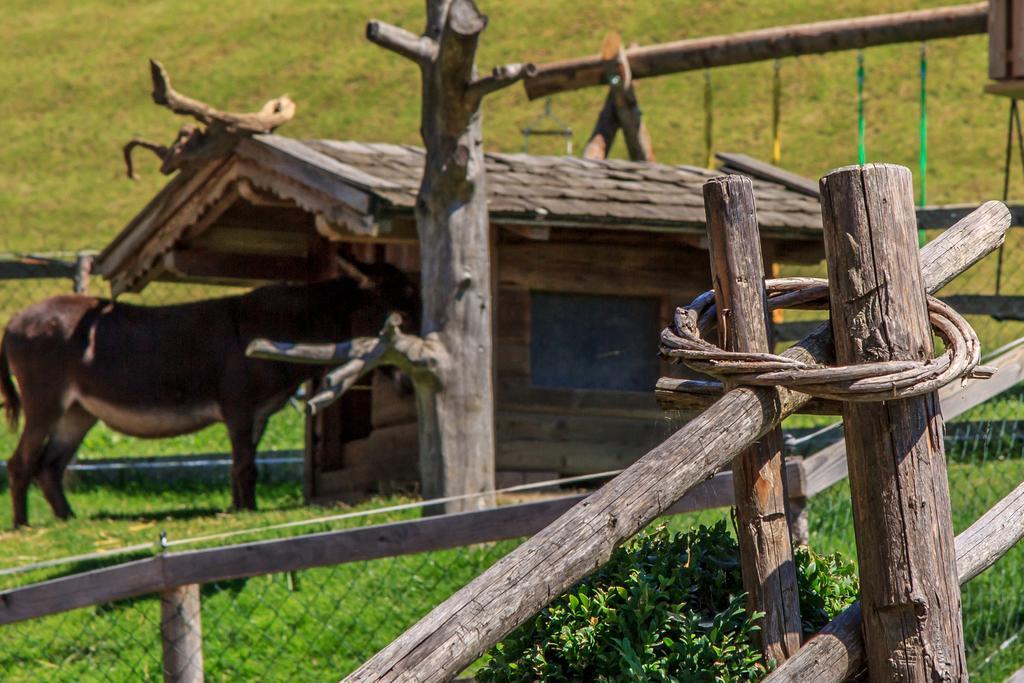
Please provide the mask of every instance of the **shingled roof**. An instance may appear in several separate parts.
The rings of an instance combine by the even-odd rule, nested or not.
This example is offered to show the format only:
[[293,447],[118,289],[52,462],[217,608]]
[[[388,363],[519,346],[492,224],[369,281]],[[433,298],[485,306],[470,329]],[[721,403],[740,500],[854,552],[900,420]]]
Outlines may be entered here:
[[[514,217],[579,224],[604,223],[628,223],[636,227],[690,227],[704,230],[702,183],[720,173],[700,168],[618,160],[597,161],[565,156],[535,156],[520,154],[486,153],[488,206],[492,218]],[[395,209],[412,209],[420,182],[425,151],[415,146],[324,140],[301,141],[271,135],[259,137],[259,143],[304,160],[311,167],[355,181]],[[754,179],[760,226],[769,232],[788,233],[793,237],[819,237],[821,222],[818,201],[772,182]]]
[[[286,234],[271,218],[260,235],[260,242],[278,240],[283,251],[294,241],[314,239],[317,233],[329,238],[397,239],[396,226],[403,224],[408,234],[424,162],[424,151],[418,147],[392,144],[291,139],[273,134],[241,139],[230,155],[178,173],[97,257],[96,272],[110,280],[114,291],[137,290],[153,277],[177,267],[168,262],[181,247],[189,248],[204,235],[226,235],[215,222],[237,202],[289,206],[314,217],[303,235]],[[706,229],[701,185],[716,172],[699,168],[639,162],[491,153],[486,155],[488,207],[492,221],[497,225],[648,232],[680,232],[702,237]],[[818,200],[769,180],[753,178],[761,235],[770,238],[820,244],[821,222]],[[248,259],[246,266],[256,268],[256,259]]]

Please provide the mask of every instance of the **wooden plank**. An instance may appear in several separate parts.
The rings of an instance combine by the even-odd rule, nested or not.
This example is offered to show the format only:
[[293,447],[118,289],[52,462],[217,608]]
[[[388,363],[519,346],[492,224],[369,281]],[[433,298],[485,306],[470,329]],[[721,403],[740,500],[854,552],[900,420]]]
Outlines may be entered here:
[[1011,76],[1016,79],[1024,79],[1024,0],[1003,0],[1008,1],[1010,5],[1009,9],[1010,13],[1007,23],[1009,47],[1007,58]]
[[[499,561],[435,609],[351,675],[348,680],[395,680],[444,681],[455,675],[487,649],[576,582],[607,561],[616,547],[658,516],[666,508],[799,407],[809,397],[780,388],[741,388],[728,392],[722,399],[610,482]],[[993,250],[1004,240],[1009,214],[999,202],[992,202],[924,247],[920,253],[921,268],[928,291],[936,291]],[[816,334],[784,352],[788,357],[812,364],[830,361],[831,333],[824,324]]]
[[[954,204],[952,205],[939,205],[920,207],[915,209],[919,229],[944,229],[960,220],[977,208],[975,204]],[[1011,226],[1024,226],[1024,204],[1018,203],[1008,203],[1007,206],[1011,214]],[[1014,94],[1024,94],[1024,80],[1018,86],[1019,92]]]
[[[837,683],[855,678],[864,666],[865,652],[861,629],[861,603],[855,603],[837,617],[817,634],[791,659],[768,676],[764,683],[803,683],[808,680],[823,683]],[[1024,482],[955,538],[958,581],[963,585],[992,565],[1024,537]]]
[[649,418],[660,421],[664,416],[650,392],[642,392],[548,388],[533,387],[521,378],[509,377],[498,377],[498,408],[503,411],[549,412],[582,415],[629,416]]
[[[891,14],[849,18],[677,41],[630,49],[625,52],[635,79],[714,67],[777,59],[790,56],[828,53],[895,43],[918,42],[942,38],[987,33],[987,2],[971,4]],[[535,75],[524,79],[524,86],[530,99],[602,84],[603,62],[599,55],[538,65]]]
[[683,263],[690,265],[684,282],[695,294],[704,289],[710,280],[710,273],[704,253],[683,245],[668,247],[664,245],[638,246],[621,246],[601,244],[576,244],[559,248],[544,243],[525,242],[502,244],[499,275],[500,285],[563,292],[635,296],[664,296],[671,283],[679,283],[678,264]]
[[25,257],[19,260],[0,260],[0,280],[54,279],[72,279],[75,274],[75,264],[56,259]]
[[783,186],[798,193],[818,199],[819,191],[817,183],[810,179],[758,160],[746,154],[717,152],[714,156],[724,164],[719,170],[724,173],[737,173],[769,181]]
[[[844,402],[843,411],[859,575],[863,624],[869,673],[873,681],[902,681],[967,680],[967,675],[950,501],[943,440],[943,421],[937,391],[922,396],[879,402]],[[837,363],[843,365],[906,360],[926,361],[932,357],[932,334],[918,261],[913,181],[908,168],[887,164],[870,164],[834,170],[821,179],[823,224],[829,276],[830,307]]]
[[160,591],[168,587],[164,580],[162,555],[72,575],[0,592],[0,624],[7,624],[97,604],[125,599]]
[[374,189],[402,189],[393,183],[367,174],[362,171],[306,146],[300,141],[272,134],[255,136],[241,140],[235,150],[238,156],[272,168],[277,172],[312,188],[363,213],[370,213],[374,203],[373,194]]
[[[948,421],[1004,392],[1024,380],[1024,346],[1010,351],[985,364],[996,368],[995,374],[987,380],[969,379],[962,383],[954,382],[940,390],[939,395],[943,417]],[[804,465],[808,482],[808,495],[813,496],[845,478],[848,474],[845,443],[841,440],[804,459]]]
[[204,677],[202,627],[200,599],[200,585],[192,584],[163,591],[160,596],[161,612],[160,630],[162,643],[164,678],[165,683],[203,683]]
[[318,279],[326,274],[312,267],[309,259],[303,258],[249,254],[231,254],[192,249],[171,251],[164,255],[162,262],[163,272],[158,278],[169,280],[199,281],[222,284],[262,283],[273,282],[306,282]]
[[941,299],[963,315],[986,315],[998,320],[1024,320],[1024,296],[958,295],[945,296]]
[[1007,42],[1008,34],[1008,17],[1007,13],[1009,0],[989,0],[988,22],[989,78],[996,80],[1002,80],[1009,76],[1008,64],[1009,46]]
[[[766,659],[781,663],[796,653],[801,644],[802,632],[796,570],[789,528],[781,429],[777,426],[732,460],[736,529],[740,550],[741,570],[748,614],[762,613],[761,628],[754,638]],[[708,180],[703,186],[710,256],[715,296],[719,347],[736,352],[769,353],[769,321],[760,238],[757,224],[753,185],[749,177],[733,175]],[[725,382],[725,390],[736,387]]]

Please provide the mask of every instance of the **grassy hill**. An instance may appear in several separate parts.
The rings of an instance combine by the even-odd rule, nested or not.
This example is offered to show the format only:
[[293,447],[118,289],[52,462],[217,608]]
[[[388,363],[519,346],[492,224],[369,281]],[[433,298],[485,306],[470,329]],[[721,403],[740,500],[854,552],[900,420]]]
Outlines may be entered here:
[[[99,247],[109,240],[163,183],[153,158],[139,156],[141,181],[125,179],[119,147],[133,135],[167,144],[184,120],[150,103],[147,57],[161,58],[179,90],[228,110],[253,110],[270,98],[287,92],[299,103],[298,115],[280,131],[287,135],[418,143],[418,73],[408,62],[365,41],[365,21],[373,16],[418,32],[423,27],[422,0],[305,0],[293,3],[264,0],[173,1],[89,0],[6,0],[0,29],[3,142],[0,149],[0,251]],[[481,42],[480,67],[511,61],[541,62],[596,52],[607,29],[641,44],[799,22],[911,9],[944,3],[889,0],[776,2],[688,0],[668,4],[597,0],[584,3],[543,0],[479,1],[492,20]],[[938,41],[930,45],[930,201],[970,201],[1001,196],[1006,100],[980,94],[987,75],[985,37]],[[784,60],[783,166],[811,177],[856,159],[855,53]],[[916,166],[918,153],[917,44],[871,49],[867,54],[868,159]],[[771,63],[718,69],[713,72],[717,149],[769,157]],[[637,88],[660,161],[703,164],[702,74],[697,72],[640,81]],[[519,86],[486,101],[485,138],[489,150],[517,151],[523,147],[520,129],[542,111],[542,102],[529,102]],[[581,149],[605,94],[600,88],[555,97],[555,113],[574,128],[576,150]],[[558,153],[558,145],[550,139],[530,151]]]

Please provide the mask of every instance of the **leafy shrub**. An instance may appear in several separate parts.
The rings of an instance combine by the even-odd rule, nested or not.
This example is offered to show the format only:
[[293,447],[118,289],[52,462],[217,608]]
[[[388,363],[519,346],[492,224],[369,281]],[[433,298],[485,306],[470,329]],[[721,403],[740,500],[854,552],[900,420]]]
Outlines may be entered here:
[[[763,677],[766,667],[752,640],[762,614],[746,615],[738,547],[723,521],[710,528],[706,527],[672,535],[663,525],[642,534],[615,552],[609,563],[553,602],[550,606],[508,636],[491,651],[489,660],[475,676],[479,682],[537,681],[756,681]],[[796,554],[804,628],[815,632],[856,598],[857,586],[854,568],[838,556],[822,557],[801,549]]]

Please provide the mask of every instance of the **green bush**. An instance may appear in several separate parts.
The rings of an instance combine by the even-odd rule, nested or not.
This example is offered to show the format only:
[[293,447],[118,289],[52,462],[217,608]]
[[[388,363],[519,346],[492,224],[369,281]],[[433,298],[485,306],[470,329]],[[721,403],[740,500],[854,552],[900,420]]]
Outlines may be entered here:
[[[745,612],[738,547],[723,521],[715,525],[673,535],[663,526],[641,534],[616,552],[608,564],[563,595],[497,645],[476,677],[480,681],[755,681],[762,678],[767,667],[751,641],[761,614],[750,617]],[[837,556],[823,557],[801,549],[796,553],[804,630],[813,633],[856,598],[857,584],[854,567]]]

